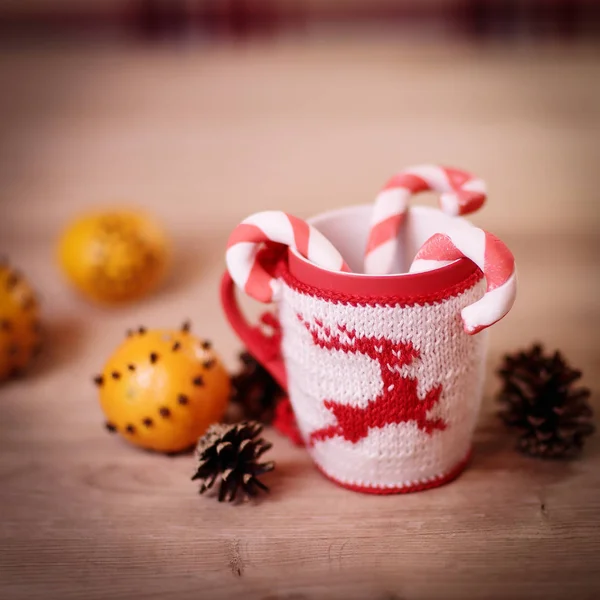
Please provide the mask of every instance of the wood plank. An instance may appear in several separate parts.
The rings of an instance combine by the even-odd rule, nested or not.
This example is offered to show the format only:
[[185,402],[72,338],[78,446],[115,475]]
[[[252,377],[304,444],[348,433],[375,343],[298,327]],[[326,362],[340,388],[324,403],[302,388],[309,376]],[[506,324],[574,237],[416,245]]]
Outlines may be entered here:
[[[595,49],[502,52],[458,46],[412,48],[391,42],[315,42],[305,45],[283,41],[273,46],[251,45],[244,50],[215,46],[204,51],[130,48],[24,49],[0,54],[0,76],[8,93],[0,95],[0,247],[37,285],[43,297],[48,333],[47,350],[29,376],[0,388],[0,596],[11,600],[45,598],[130,599],[260,598],[264,600],[446,598],[596,598],[599,594],[600,440],[595,435],[577,461],[548,463],[520,456],[494,415],[495,369],[502,354],[538,338],[561,349],[583,370],[598,411],[599,361],[598,250],[595,165],[600,115],[600,80]],[[239,345],[221,315],[215,291],[222,268],[222,249],[232,226],[252,211],[274,206],[305,216],[330,207],[370,201],[379,184],[399,166],[432,159],[464,165],[488,179],[492,193],[488,208],[474,220],[502,236],[517,254],[521,289],[516,309],[492,331],[484,405],[468,470],[452,484],[423,493],[386,497],[352,494],[322,479],[303,451],[270,430],[277,470],[265,478],[273,493],[256,504],[225,506],[196,494],[193,456],[170,458],[141,452],[106,434],[90,379],[129,325],[171,326],[191,316],[199,333],[212,339],[232,369]],[[73,295],[60,278],[50,250],[62,226],[76,213],[98,203],[123,199],[139,202],[165,222],[177,244],[173,274],[163,290],[137,305],[111,310],[91,306]]]

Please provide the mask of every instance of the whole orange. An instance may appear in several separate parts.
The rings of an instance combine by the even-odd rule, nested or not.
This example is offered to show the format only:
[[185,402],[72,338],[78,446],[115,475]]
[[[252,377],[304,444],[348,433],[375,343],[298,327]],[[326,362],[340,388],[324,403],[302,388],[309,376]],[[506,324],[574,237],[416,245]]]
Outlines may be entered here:
[[119,210],[91,214],[74,221],[63,234],[59,243],[59,261],[69,280],[87,297],[102,303],[116,303],[134,300],[146,295],[158,285],[165,274],[168,256],[166,236],[158,224],[149,217],[139,212]]
[[101,406],[107,420],[107,428],[120,434],[133,444],[149,449],[170,453],[178,452],[192,447],[211,424],[221,420],[227,408],[230,396],[230,377],[208,341],[203,341],[193,336],[185,326],[182,330],[139,330],[130,333],[108,360],[101,374],[95,380],[99,388]]
[[19,374],[29,363],[40,347],[40,327],[38,301],[31,287],[24,277],[15,271],[11,270],[7,264],[0,264],[0,381]]

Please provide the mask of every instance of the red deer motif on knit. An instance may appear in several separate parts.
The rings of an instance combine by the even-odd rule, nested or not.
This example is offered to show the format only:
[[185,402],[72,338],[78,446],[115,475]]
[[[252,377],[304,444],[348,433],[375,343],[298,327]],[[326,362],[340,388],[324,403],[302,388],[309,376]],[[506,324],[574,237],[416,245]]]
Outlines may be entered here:
[[427,392],[424,398],[420,399],[417,393],[417,379],[402,376],[400,368],[411,363],[420,356],[419,351],[410,343],[395,343],[385,338],[367,337],[359,337],[342,325],[337,326],[339,333],[334,333],[316,318],[313,326],[298,314],[298,318],[310,333],[315,345],[321,348],[349,353],[361,353],[376,361],[379,365],[383,384],[381,393],[371,400],[366,407],[349,406],[332,400],[324,400],[324,406],[336,417],[336,423],[311,432],[309,439],[309,444],[335,437],[341,437],[353,443],[367,436],[370,428],[381,428],[388,424],[396,424],[406,422],[415,422],[418,428],[430,435],[436,430],[444,430],[447,424],[440,418],[430,418],[426,415],[439,401],[442,390],[441,384]]

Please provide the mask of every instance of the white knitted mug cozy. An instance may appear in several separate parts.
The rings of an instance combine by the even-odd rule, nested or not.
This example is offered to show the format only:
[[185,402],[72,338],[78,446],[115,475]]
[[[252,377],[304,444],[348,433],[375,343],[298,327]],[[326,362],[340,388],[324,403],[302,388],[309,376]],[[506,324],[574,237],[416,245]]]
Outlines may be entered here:
[[[236,303],[233,282],[226,273],[222,289],[224,309],[232,325],[249,348],[286,388],[305,444],[316,465],[326,476],[349,489],[380,494],[415,491],[440,485],[458,475],[467,462],[482,395],[487,331],[474,336],[464,333],[460,310],[482,298],[486,283],[479,268],[465,258],[439,269],[419,274],[373,275],[327,271],[309,262],[291,249],[273,267],[279,283],[275,304],[282,332],[281,352],[269,355],[260,348],[258,329],[247,325]],[[373,206],[355,206],[319,215],[309,221],[335,245],[351,268],[361,269]],[[413,206],[406,220],[398,261],[406,270],[419,247],[432,235],[456,224],[457,220],[436,209]]]

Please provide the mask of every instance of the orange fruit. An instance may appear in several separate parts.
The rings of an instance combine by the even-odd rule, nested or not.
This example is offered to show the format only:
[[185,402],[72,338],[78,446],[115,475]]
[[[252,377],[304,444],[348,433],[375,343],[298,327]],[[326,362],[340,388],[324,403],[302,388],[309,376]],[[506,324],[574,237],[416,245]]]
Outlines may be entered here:
[[40,347],[40,328],[38,303],[31,287],[25,279],[15,271],[11,270],[6,264],[0,264],[0,381],[19,374],[29,363]]
[[73,222],[63,234],[59,242],[59,261],[66,275],[79,291],[89,298],[102,303],[117,303],[138,299],[157,287],[165,274],[168,254],[166,237],[161,228],[150,217],[138,212],[121,210],[87,215]]
[[230,396],[230,376],[208,341],[203,341],[190,334],[186,326],[180,330],[138,330],[129,334],[108,360],[101,374],[94,379],[99,389],[100,403],[107,420],[106,425],[109,430],[117,432],[130,442],[144,448],[170,453],[180,452],[194,446],[210,425],[221,420],[227,408]]

